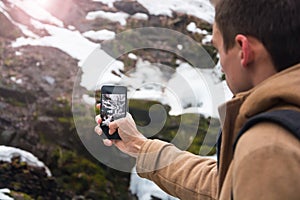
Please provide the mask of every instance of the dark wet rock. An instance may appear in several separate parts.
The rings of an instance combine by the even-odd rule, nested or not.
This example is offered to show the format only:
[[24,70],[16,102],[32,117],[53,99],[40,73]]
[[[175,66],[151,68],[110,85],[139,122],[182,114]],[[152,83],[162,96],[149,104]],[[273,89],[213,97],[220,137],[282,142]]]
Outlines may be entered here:
[[14,99],[15,101],[22,102],[29,104],[31,104],[36,101],[36,97],[32,94],[31,93],[18,90],[2,87],[0,87],[0,94],[1,98],[10,99]]
[[133,15],[137,13],[142,13],[149,14],[148,10],[146,8],[136,1],[131,0],[127,0],[125,1],[117,1],[113,3],[114,7],[121,11],[125,12],[131,15]]
[[0,132],[0,143],[3,144],[7,144],[11,143],[11,142],[15,136],[16,135],[16,131],[12,129],[11,130],[9,129],[5,129],[7,130],[2,130],[4,131]]
[[27,195],[34,199],[71,199],[71,195],[65,192],[59,187],[54,177],[49,177],[46,173],[45,168],[41,167],[37,167],[28,165],[27,163],[21,162],[20,157],[21,156],[15,155],[10,162],[6,162],[0,161],[0,188],[8,188],[13,191],[12,194],[13,198],[15,193],[21,192]]

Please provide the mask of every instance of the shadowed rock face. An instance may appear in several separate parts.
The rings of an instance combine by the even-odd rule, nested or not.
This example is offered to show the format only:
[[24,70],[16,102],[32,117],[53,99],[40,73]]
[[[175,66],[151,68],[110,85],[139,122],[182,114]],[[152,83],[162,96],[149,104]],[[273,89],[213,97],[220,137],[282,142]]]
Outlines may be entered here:
[[0,13],[0,18],[1,24],[0,35],[5,38],[7,38],[13,40],[22,35],[22,34],[21,30],[14,25],[3,13]]
[[117,1],[113,3],[114,7],[121,11],[125,12],[131,15],[133,15],[137,13],[142,13],[149,14],[148,10],[140,4],[137,2],[133,0],[127,0],[125,1]]
[[46,173],[44,168],[40,167],[36,167],[27,165],[27,163],[20,162],[20,158],[17,154],[16,156],[12,158],[11,162],[6,162],[0,161],[0,177],[1,181],[0,184],[0,188],[8,188],[13,191],[13,197],[22,196],[25,194],[29,195],[33,198],[36,199],[40,198],[45,199],[71,199],[71,196],[63,191],[62,189],[58,187],[56,180],[52,177],[48,177]]
[[[16,146],[30,151],[36,153],[41,158],[48,155],[43,151],[50,148],[45,145],[40,144],[42,135],[52,135],[57,143],[60,139],[67,144],[67,141],[57,135],[63,135],[59,132],[69,129],[64,127],[65,125],[58,121],[58,117],[71,117],[70,102],[74,77],[77,71],[77,65],[76,61],[57,49],[44,47],[32,47],[28,46],[17,49],[12,49],[8,46],[3,49],[1,71],[0,97],[1,101],[0,129],[4,130],[0,134],[0,138],[1,144]],[[15,51],[19,51],[23,54],[20,56],[15,56]],[[51,83],[47,78],[53,80]]]

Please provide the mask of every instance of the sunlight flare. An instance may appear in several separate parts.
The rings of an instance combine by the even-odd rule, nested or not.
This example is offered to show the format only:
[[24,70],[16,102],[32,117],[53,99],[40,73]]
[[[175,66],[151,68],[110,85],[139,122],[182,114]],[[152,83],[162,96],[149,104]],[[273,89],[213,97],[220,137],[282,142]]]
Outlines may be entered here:
[[18,0],[8,0],[12,3],[17,6],[28,14],[28,15],[37,20],[46,22],[52,24],[62,27],[63,27],[63,22],[58,19],[49,13],[43,5],[45,5],[51,3],[51,0],[22,0],[24,1]]

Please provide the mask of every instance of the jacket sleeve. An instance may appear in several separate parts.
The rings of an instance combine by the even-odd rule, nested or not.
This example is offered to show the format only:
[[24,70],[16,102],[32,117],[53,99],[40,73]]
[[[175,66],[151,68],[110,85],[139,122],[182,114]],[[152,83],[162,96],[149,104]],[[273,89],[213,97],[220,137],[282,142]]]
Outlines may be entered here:
[[239,200],[239,199],[248,200],[252,199],[261,200],[266,199],[279,200],[286,199],[293,200],[300,199],[300,146],[299,141],[289,132],[277,125],[269,123],[262,123],[250,129],[240,139],[235,152],[234,160],[232,186],[233,187],[232,192],[233,198]]
[[217,183],[218,179],[217,174],[217,166],[215,160],[195,155],[185,151],[181,151],[173,145],[159,140],[148,140],[143,146],[137,159],[137,171],[140,176],[154,181],[158,186],[166,192],[181,199],[186,199],[190,200],[197,199],[217,199]]

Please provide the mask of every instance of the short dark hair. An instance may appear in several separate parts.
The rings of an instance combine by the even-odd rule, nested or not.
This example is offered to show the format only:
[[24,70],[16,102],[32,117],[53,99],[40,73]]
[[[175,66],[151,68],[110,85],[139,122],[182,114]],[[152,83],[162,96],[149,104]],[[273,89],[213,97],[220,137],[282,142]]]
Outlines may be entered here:
[[224,41],[225,52],[234,46],[235,38],[236,34],[242,34],[254,37],[260,41],[265,47],[271,56],[274,65],[277,71],[280,71],[296,64],[300,62],[300,18],[299,14],[300,10],[300,0],[219,0],[216,5],[215,12],[216,10],[215,20],[216,24],[220,30]]

